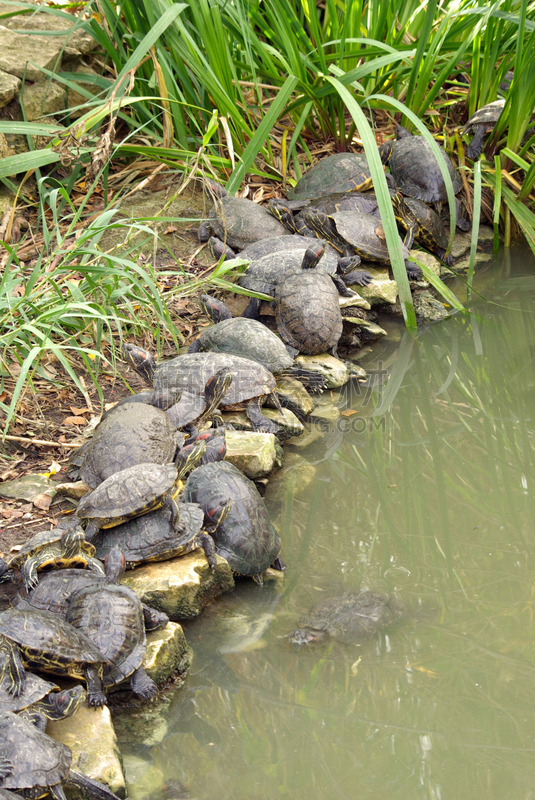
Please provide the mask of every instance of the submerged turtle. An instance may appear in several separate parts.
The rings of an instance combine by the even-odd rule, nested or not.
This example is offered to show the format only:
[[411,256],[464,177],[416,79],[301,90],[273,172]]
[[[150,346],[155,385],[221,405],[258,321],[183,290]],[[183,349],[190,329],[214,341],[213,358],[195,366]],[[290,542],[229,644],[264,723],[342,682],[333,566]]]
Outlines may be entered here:
[[492,131],[504,108],[505,103],[505,99],[502,98],[486,105],[477,110],[470,118],[463,129],[463,134],[473,134],[473,139],[465,150],[467,158],[475,161],[480,157],[482,150],[484,137],[488,132]]
[[17,795],[33,800],[49,795],[55,800],[66,800],[63,785],[70,787],[88,797],[98,800],[118,800],[117,796],[103,784],[72,768],[72,753],[68,746],[52,738],[27,721],[12,712],[0,713],[1,758],[0,769],[0,793],[8,795],[12,789]]
[[294,187],[287,192],[291,200],[314,199],[334,192],[363,191],[371,187],[372,180],[365,154],[345,153],[337,153],[324,158],[307,170]]
[[[101,555],[104,560],[106,575],[98,575],[85,570],[69,569],[46,573],[39,582],[38,586],[25,597],[21,595],[14,598],[12,602],[19,610],[31,609],[49,612],[65,618],[67,613],[71,597],[79,590],[90,585],[104,585],[108,583],[118,583],[120,578],[124,573],[126,562],[119,541],[113,540]],[[168,616],[162,612],[142,604],[146,631],[158,630],[166,625],[169,621]],[[99,542],[99,533],[95,538],[95,545]]]
[[26,676],[23,660],[29,664],[47,672],[84,679],[87,684],[89,696],[95,686],[100,686],[99,676],[105,658],[91,641],[61,618],[47,612],[14,608],[10,608],[0,614],[0,664],[4,679],[7,683],[6,691],[16,697],[24,691]]
[[214,205],[210,211],[208,221],[201,224],[198,230],[198,236],[201,243],[209,240],[211,236],[234,249],[241,250],[252,242],[271,236],[285,235],[287,232],[282,224],[275,220],[264,207],[248,199],[229,196],[223,187],[211,181],[205,181],[205,189],[213,201]]
[[400,597],[364,590],[356,594],[346,594],[324,600],[316,605],[298,621],[300,626],[291,637],[292,643],[301,645],[330,636],[344,643],[353,643],[374,634],[393,623],[401,617],[405,609]]
[[27,590],[34,588],[39,582],[38,571],[51,566],[58,569],[66,567],[85,567],[95,573],[103,575],[104,571],[103,564],[95,557],[95,549],[90,543],[86,541],[83,529],[78,526],[70,529],[59,527],[52,530],[40,532],[27,541],[16,554],[10,560],[8,566],[10,570],[16,569],[20,570],[23,583]]
[[56,720],[64,719],[74,714],[85,698],[85,692],[81,684],[69,689],[60,690],[58,685],[46,680],[35,674],[26,672],[25,688],[16,698],[0,685],[0,714],[10,711],[18,714],[44,731],[47,719]]
[[[415,136],[399,125],[396,130],[397,139],[386,142],[379,149],[383,163],[388,164],[397,188],[403,194],[423,201],[427,203],[438,204],[447,200],[446,185],[434,154],[426,140],[421,136]],[[441,149],[453,186],[455,196],[459,193],[462,187],[461,179],[451,160],[445,151]],[[456,201],[457,219],[457,227],[465,231],[470,229],[469,222],[461,216],[461,205],[457,197]]]
[[141,563],[166,560],[187,554],[198,548],[202,548],[211,568],[215,569],[217,564],[213,539],[209,534],[203,531],[204,515],[199,506],[193,503],[178,503],[179,517],[178,524],[173,527],[168,509],[160,509],[128,521],[110,531],[100,531],[93,540],[100,557],[105,557],[115,545],[121,548],[128,568],[132,568]]
[[[238,468],[227,461],[200,466],[189,475],[183,497],[189,502],[197,503],[203,508],[206,529],[211,531],[218,554],[227,560],[232,570],[237,574],[253,577],[258,583],[262,583],[262,574],[270,565],[279,570],[284,568],[279,556],[282,542],[275,528],[269,519],[266,507],[254,483],[243,475]],[[222,519],[222,511],[228,507],[228,513]]]
[[233,409],[243,406],[254,429],[277,433],[279,427],[261,413],[261,405],[267,397],[271,398],[277,407],[281,407],[274,393],[276,382],[272,373],[261,365],[241,357],[224,353],[188,353],[158,365],[152,355],[147,351],[134,345],[126,344],[123,349],[126,358],[137,372],[150,384],[154,385],[155,390],[185,388],[194,393],[197,387],[204,385],[205,376],[210,375],[222,368],[228,368],[232,375],[232,382],[228,391],[220,402],[220,409]]

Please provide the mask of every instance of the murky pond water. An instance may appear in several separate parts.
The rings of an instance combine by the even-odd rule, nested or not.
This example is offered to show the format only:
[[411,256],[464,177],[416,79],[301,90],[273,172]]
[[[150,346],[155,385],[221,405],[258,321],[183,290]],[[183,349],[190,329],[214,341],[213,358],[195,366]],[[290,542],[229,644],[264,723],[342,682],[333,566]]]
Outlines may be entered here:
[[[281,533],[287,569],[284,580],[258,587],[246,581],[184,628],[194,651],[194,665],[184,687],[168,694],[138,730],[138,741],[122,741],[132,797],[147,797],[165,781],[167,799],[190,796],[202,800],[367,798],[524,799],[535,797],[535,655],[533,637],[535,599],[534,524],[535,502],[535,262],[528,250],[514,247],[508,259],[503,256],[480,273],[468,316],[459,314],[422,332],[415,341],[391,323],[392,337],[358,360],[373,374],[369,387],[355,385],[335,396],[343,412],[338,425],[306,446],[288,446],[315,470],[313,479],[301,493],[288,488],[271,497],[270,512]],[[409,606],[405,618],[389,630],[358,645],[319,644],[297,649],[288,639],[302,613],[321,598],[364,585],[401,593]],[[297,485],[307,470],[295,468]]]

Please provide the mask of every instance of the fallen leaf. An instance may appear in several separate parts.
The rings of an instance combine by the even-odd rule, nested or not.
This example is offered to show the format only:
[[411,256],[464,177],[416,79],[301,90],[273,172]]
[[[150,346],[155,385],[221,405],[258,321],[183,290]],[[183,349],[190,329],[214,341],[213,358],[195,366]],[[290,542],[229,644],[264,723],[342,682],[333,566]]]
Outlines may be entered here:
[[170,225],[163,231],[163,235],[164,235],[176,232],[179,229],[175,226]]
[[42,510],[47,511],[49,508],[52,501],[52,496],[45,494],[35,496],[33,500],[33,505],[38,508]]
[[81,416],[86,413],[90,413],[90,409],[86,408],[81,409],[71,406],[69,406],[69,407],[71,411],[74,416]]
[[359,412],[353,409],[347,409],[343,411],[342,410],[341,415],[346,416],[350,416]]
[[68,417],[63,420],[64,424],[73,425],[85,425],[86,421],[87,420],[83,417],[77,416],[72,416]]
[[12,509],[1,510],[1,515],[5,518],[20,518],[23,516],[23,512],[18,510]]

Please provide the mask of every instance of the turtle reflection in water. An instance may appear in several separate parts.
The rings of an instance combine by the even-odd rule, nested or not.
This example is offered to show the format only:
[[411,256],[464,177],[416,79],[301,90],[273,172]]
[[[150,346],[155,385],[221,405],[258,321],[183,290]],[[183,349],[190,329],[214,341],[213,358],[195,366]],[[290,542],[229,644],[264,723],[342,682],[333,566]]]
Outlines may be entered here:
[[401,617],[405,610],[404,602],[397,596],[364,590],[356,594],[347,594],[322,601],[298,621],[300,626],[291,637],[292,643],[300,645],[319,640],[329,636],[343,643],[357,643],[360,639],[371,636],[395,622]]

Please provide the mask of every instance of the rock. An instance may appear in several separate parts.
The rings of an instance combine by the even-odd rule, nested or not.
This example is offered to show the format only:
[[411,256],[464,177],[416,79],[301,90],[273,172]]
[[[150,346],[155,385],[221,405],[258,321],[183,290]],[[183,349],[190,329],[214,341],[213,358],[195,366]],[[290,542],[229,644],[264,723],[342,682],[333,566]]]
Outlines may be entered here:
[[289,403],[294,405],[289,405],[290,411],[296,409],[301,415],[306,416],[314,408],[315,404],[314,400],[299,380],[285,376],[277,378],[276,392],[283,404]]
[[47,476],[38,474],[27,474],[18,479],[7,481],[0,483],[0,496],[11,499],[33,501],[34,498],[45,493],[53,498],[56,493],[56,488],[54,482],[50,480]]
[[66,104],[66,91],[63,85],[55,81],[49,82],[44,83],[26,83],[19,99],[24,111],[27,121],[35,121],[40,119],[46,115],[50,115],[63,110]]
[[[262,413],[268,418],[275,421],[280,426],[280,431],[278,435],[278,439],[286,439],[295,436],[301,435],[304,431],[304,427],[297,417],[289,409],[283,408],[282,415],[277,409],[266,408],[265,405],[262,409]],[[245,412],[223,413],[224,421],[233,425],[237,430],[248,431],[252,431],[252,425]]]
[[457,232],[455,235],[450,253],[454,259],[458,259],[470,250],[471,242],[471,231],[467,232]]
[[283,457],[282,449],[273,433],[232,431],[225,431],[226,452],[225,459],[235,465],[249,478],[254,480],[269,475],[275,467],[282,465]]
[[147,634],[147,646],[143,665],[147,673],[156,683],[160,687],[172,678],[181,678],[191,668],[192,652],[188,645],[181,625],[175,622],[169,622],[164,628]]
[[444,304],[438,300],[428,291],[424,291],[413,294],[414,309],[419,322],[438,322],[450,315]]
[[19,90],[21,85],[21,79],[2,70],[0,70],[0,108],[2,108],[10,102]]
[[344,317],[344,322],[350,322],[355,326],[364,330],[365,331],[364,340],[365,342],[373,341],[383,336],[387,336],[387,332],[380,326],[376,323],[365,319],[354,317]]
[[[316,473],[316,468],[297,453],[289,453],[286,457],[285,466],[275,474],[269,483],[266,492],[266,500],[269,504],[274,503],[283,503],[287,496],[293,497],[303,492],[310,484],[314,480]],[[284,552],[282,556],[284,559]]]
[[[87,108],[84,104],[87,102],[87,98],[82,94],[71,89],[67,89],[66,105],[70,108],[69,115],[71,119],[76,119],[87,112]],[[73,72],[78,76],[88,76],[96,79],[100,77],[92,68],[84,64],[79,64],[74,67]],[[98,84],[84,81],[75,77],[73,81],[79,83],[82,88],[94,95],[99,91]],[[72,109],[77,106],[82,106],[76,110]]]
[[[340,309],[347,309],[352,307],[370,310],[371,307],[369,302],[366,300],[357,292],[356,294],[350,297],[339,297],[339,303]],[[359,286],[359,292],[362,287]],[[354,287],[351,288],[355,291]]]
[[[34,36],[15,33],[7,28],[0,25],[0,69],[21,79],[25,77],[26,81],[32,82],[45,81],[47,77],[41,68],[53,71],[60,63],[60,51],[61,45],[55,37],[42,36],[38,39]],[[33,63],[29,63],[30,58]]]
[[[460,273],[468,271],[470,259],[468,257],[455,263],[454,268],[454,272]],[[475,266],[483,264],[493,259],[492,253],[483,253],[477,252],[475,260]],[[447,271],[450,277],[452,275],[451,271]]]
[[311,418],[316,419],[324,420],[328,422],[335,422],[341,417],[340,409],[331,402],[325,396],[325,402],[318,405],[310,415]]
[[166,613],[173,620],[189,619],[198,615],[206,605],[219,595],[234,588],[234,580],[229,566],[225,559],[218,557],[216,569],[212,571],[202,550],[197,550],[189,554],[164,562],[150,563],[142,565],[124,575],[121,582],[136,591],[142,601],[148,605]]
[[[444,266],[433,254],[420,250],[411,250],[410,255],[430,269],[436,276],[440,276],[442,267]],[[447,270],[448,274],[452,274],[450,270]]]
[[[145,800],[161,791],[164,783],[164,777],[160,769],[153,764],[152,758],[144,759],[137,755],[130,753],[124,754],[124,764],[127,781],[130,800]],[[133,743],[137,746],[139,739],[139,730],[138,736],[133,739]],[[155,745],[160,742],[154,742]]]
[[344,362],[328,354],[314,355],[310,356],[300,354],[295,360],[297,364],[306,369],[316,371],[323,377],[328,388],[337,388],[344,385],[348,382],[349,376],[348,369]]
[[390,279],[388,268],[379,268],[373,267],[369,264],[362,265],[373,277],[372,281],[367,287],[358,286],[358,293],[372,306],[387,304],[395,304],[398,292],[397,283]]
[[[48,721],[46,732],[54,738],[70,747],[73,755],[72,765],[88,776],[106,785],[121,798],[126,797],[126,785],[121,763],[121,758],[112,722],[109,708],[105,706],[100,708],[90,708],[84,702],[71,717],[57,721]],[[69,796],[76,800],[86,800],[87,795],[74,790]]]

